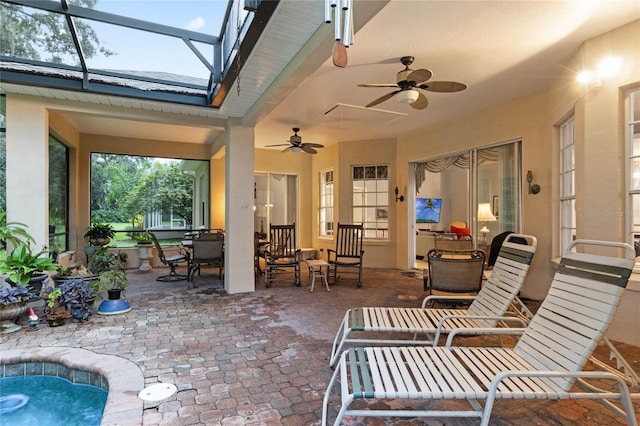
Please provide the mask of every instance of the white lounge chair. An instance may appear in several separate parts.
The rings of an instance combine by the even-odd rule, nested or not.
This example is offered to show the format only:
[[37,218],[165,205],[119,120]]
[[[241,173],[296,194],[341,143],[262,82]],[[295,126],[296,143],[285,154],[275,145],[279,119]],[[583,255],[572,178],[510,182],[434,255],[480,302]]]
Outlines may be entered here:
[[[599,400],[627,420],[630,425],[637,425],[629,391],[625,381],[613,373],[597,371],[581,371],[610,324],[633,267],[635,255],[634,249],[627,244],[580,240],[573,242],[570,252],[564,255],[547,296],[527,328],[522,330],[508,328],[494,329],[455,330],[450,333],[445,347],[378,347],[352,348],[343,352],[323,399],[322,424],[326,425],[331,390],[339,376],[341,385],[341,405],[334,424],[339,424],[344,415],[416,417],[479,417],[482,425],[488,425],[492,409],[496,399],[551,399],[583,398]],[[468,400],[470,410],[348,410],[354,400],[364,398],[387,399],[435,399]],[[451,341],[459,332],[488,333],[497,331],[513,334],[517,331],[523,333],[514,348],[477,348],[452,346]],[[592,379],[610,381],[617,391],[602,390],[589,383]],[[603,249],[616,252],[614,256],[603,256]]]
[[[505,318],[505,314],[516,298],[524,281],[537,246],[537,240],[534,236],[519,234],[510,234],[503,244],[492,273],[476,296],[429,296],[425,298],[421,308],[366,307],[348,309],[338,329],[332,347],[330,366],[334,366],[345,344],[350,343],[371,343],[401,345],[414,344],[418,345],[431,344],[436,345],[441,334],[457,328],[495,327],[499,320],[514,320],[514,317]],[[429,303],[438,299],[455,300],[473,300],[468,309],[442,309],[426,308]],[[361,332],[372,332],[415,333],[413,338],[402,338],[384,339],[379,337],[351,338],[350,333]],[[528,246],[513,241],[526,241]],[[418,339],[420,334],[425,334],[426,339]],[[526,325],[520,321],[520,326]]]

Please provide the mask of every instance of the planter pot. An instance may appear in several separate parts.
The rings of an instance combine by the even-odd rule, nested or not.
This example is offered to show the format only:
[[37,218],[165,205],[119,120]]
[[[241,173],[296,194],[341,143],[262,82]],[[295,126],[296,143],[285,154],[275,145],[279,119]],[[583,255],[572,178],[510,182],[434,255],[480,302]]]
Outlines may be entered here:
[[99,275],[75,276],[64,276],[57,274],[52,277],[56,287],[58,287],[62,284],[70,280],[82,279],[84,282],[92,284],[94,282],[99,280]]
[[141,262],[140,267],[139,265],[139,270],[144,271],[148,271],[152,269],[150,261],[153,257],[152,248],[153,250],[153,244],[138,244],[138,256]]
[[20,325],[16,324],[16,322],[19,318],[21,316],[27,313],[29,309],[29,307],[26,302],[15,302],[8,305],[0,305],[0,333],[7,333],[16,331],[20,329]]
[[121,298],[121,294],[122,290],[120,289],[108,289],[107,292],[108,296],[108,300],[118,300]]
[[61,326],[65,324],[65,318],[60,316],[47,316],[47,321],[50,327],[56,327]]

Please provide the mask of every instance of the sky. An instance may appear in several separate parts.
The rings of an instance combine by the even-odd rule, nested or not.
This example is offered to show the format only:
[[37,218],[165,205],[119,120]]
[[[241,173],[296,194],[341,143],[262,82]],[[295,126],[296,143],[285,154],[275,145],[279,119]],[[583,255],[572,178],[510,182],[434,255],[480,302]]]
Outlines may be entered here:
[[[95,29],[103,46],[119,54],[107,58],[101,57],[88,60],[88,67],[114,70],[131,70],[160,71],[208,79],[209,71],[181,40],[104,24],[92,22],[91,26]],[[229,0],[99,0],[94,9],[101,11],[218,36]],[[212,58],[213,53],[211,47],[199,43],[198,48],[208,59]]]

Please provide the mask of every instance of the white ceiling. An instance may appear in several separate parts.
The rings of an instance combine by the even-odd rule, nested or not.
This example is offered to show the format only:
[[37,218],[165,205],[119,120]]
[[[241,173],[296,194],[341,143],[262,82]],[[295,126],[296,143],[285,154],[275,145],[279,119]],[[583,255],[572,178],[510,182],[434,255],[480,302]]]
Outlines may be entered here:
[[[640,1],[573,0],[533,1],[482,1],[356,0],[354,16],[356,23],[355,43],[348,50],[347,68],[334,67],[331,60],[333,29],[332,24],[323,24],[323,0],[305,1],[283,0],[267,28],[270,44],[257,45],[241,75],[241,91],[256,92],[252,104],[230,92],[220,111],[194,111],[193,107],[170,106],[171,111],[181,113],[166,122],[165,107],[155,115],[150,111],[158,107],[135,107],[140,113],[122,117],[122,107],[115,105],[107,111],[93,113],[73,108],[58,110],[83,133],[198,143],[212,143],[224,128],[222,120],[242,110],[246,125],[256,125],[256,147],[285,142],[292,133],[291,127],[300,127],[303,141],[327,144],[343,141],[391,137],[547,88],[564,71],[563,66],[585,40],[640,18]],[[396,72],[401,71],[400,56],[415,56],[414,68],[429,68],[433,73],[432,81],[452,80],[467,83],[468,89],[458,93],[426,93],[430,105],[422,111],[400,104],[393,98],[374,107],[388,112],[364,110],[364,105],[394,89],[356,87],[360,83],[395,83]],[[262,70],[265,66],[265,46],[269,46],[267,58],[279,54],[273,47],[284,33],[288,50],[297,49],[309,40],[293,59],[277,67],[282,77],[272,83]],[[45,95],[42,89],[11,88],[22,93]],[[329,114],[323,113],[337,105]]]
[[[330,57],[257,125],[258,146],[285,140],[291,133],[291,126],[300,127],[303,140],[328,144],[340,141],[390,137],[538,91],[550,85],[563,70],[563,66],[583,41],[640,18],[640,1],[414,1],[392,0],[355,35],[355,44],[348,49],[348,65],[344,69],[334,67]],[[334,104],[342,103],[361,107],[394,89],[357,87],[357,83],[395,83],[396,73],[403,68],[399,58],[406,55],[415,56],[415,61],[411,68],[429,68],[433,73],[432,80],[454,80],[468,84],[468,89],[458,93],[441,93],[425,92],[430,104],[425,110],[416,110],[407,105],[399,104],[395,97],[374,107],[408,115],[390,122],[375,115],[359,114],[358,120],[349,119],[349,114],[322,114]],[[350,107],[350,115],[356,114]]]

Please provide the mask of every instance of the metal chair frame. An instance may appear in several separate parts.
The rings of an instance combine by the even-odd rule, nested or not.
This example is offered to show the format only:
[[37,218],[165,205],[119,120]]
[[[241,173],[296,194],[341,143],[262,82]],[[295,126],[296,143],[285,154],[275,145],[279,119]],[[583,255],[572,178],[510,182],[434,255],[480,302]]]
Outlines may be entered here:
[[176,267],[185,262],[188,270],[189,269],[190,261],[190,256],[188,252],[182,251],[179,247],[177,254],[169,256],[166,255],[155,234],[151,232],[152,239],[158,253],[158,256],[161,262],[170,267],[170,273],[167,275],[160,276],[156,278],[157,281],[166,282],[187,280],[189,275],[177,274]]

